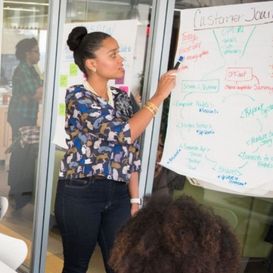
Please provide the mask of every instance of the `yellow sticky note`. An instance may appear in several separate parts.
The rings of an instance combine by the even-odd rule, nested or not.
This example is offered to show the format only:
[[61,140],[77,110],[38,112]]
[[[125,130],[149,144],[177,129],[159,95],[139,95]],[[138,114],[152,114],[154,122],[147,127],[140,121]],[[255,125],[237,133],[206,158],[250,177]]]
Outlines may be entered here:
[[76,64],[70,64],[70,68],[69,66],[70,70],[69,68],[70,72],[70,76],[77,76],[78,72],[78,68]]
[[60,75],[59,79],[59,83],[60,87],[62,87],[66,88],[68,85],[68,76],[66,75]]
[[58,108],[58,112],[59,116],[65,116],[65,103],[60,103]]

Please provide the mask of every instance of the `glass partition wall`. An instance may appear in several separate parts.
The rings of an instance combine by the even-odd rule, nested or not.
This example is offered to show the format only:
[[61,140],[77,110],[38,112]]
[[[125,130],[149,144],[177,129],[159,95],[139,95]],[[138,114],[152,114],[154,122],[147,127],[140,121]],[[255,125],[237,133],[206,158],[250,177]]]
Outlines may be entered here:
[[[12,1],[4,1],[0,15],[1,21],[1,42],[0,115],[2,127],[0,134],[0,195],[8,197],[10,206],[7,213],[0,223],[0,232],[23,239],[28,245],[29,255],[19,271],[41,273],[61,272],[63,261],[61,240],[54,216],[54,206],[58,176],[63,150],[57,143],[55,126],[59,124],[57,116],[64,117],[63,106],[58,97],[68,82],[62,66],[62,45],[67,37],[66,29],[69,24],[78,25],[96,22],[118,21],[136,19],[137,25],[133,57],[130,64],[132,68],[130,87],[126,89],[140,100],[139,106],[153,95],[160,74],[173,66],[177,46],[180,23],[180,10],[184,9],[257,2],[253,1],[225,0],[220,1],[208,0],[191,1],[187,0],[145,0],[100,1],[90,0],[44,1]],[[271,243],[265,242],[264,239],[270,227],[272,208],[272,198],[257,198],[209,190],[192,184],[190,178],[175,173],[157,164],[161,157],[164,146],[170,102],[166,101],[154,120],[146,130],[142,140],[142,170],[140,178],[140,195],[151,194],[170,195],[175,198],[183,194],[191,195],[198,201],[212,206],[215,212],[225,217],[234,229],[241,243],[241,272],[263,273],[272,271],[271,252]],[[45,90],[41,99],[27,99],[23,95],[21,106],[12,107],[18,112],[15,116],[10,115],[12,98],[16,93],[16,72],[19,62],[15,53],[16,46],[20,40],[33,37],[38,41],[37,46],[28,50],[26,55],[34,62],[32,72],[36,80],[34,84],[25,84],[21,81],[20,91],[26,86],[32,90]],[[104,272],[100,249],[96,248],[95,254],[92,258],[88,272]],[[18,135],[11,125],[12,121],[23,121],[19,128],[28,126]],[[30,108],[36,114],[29,124],[21,117],[25,115],[30,116]],[[24,134],[30,131],[35,140],[25,143]],[[70,76],[75,77],[75,66],[68,65]],[[25,113],[18,115],[19,109]],[[29,103],[24,111],[23,105]]]
[[45,0],[35,1],[17,1],[1,1],[1,23],[0,63],[1,67],[0,84],[0,117],[1,121],[0,142],[0,195],[8,198],[10,207],[0,223],[0,232],[13,237],[22,239],[28,244],[28,255],[24,263],[20,268],[29,270],[31,263],[34,227],[33,223],[34,215],[34,205],[36,201],[35,190],[38,186],[37,173],[37,161],[39,153],[39,146],[40,130],[42,126],[42,120],[43,104],[45,60],[47,56],[46,48],[47,34],[49,1]]
[[[266,197],[254,197],[242,194],[233,194],[224,190],[212,190],[208,188],[198,186],[198,180],[193,179],[179,174],[158,164],[161,159],[164,146],[168,122],[168,117],[170,105],[170,99],[164,105],[161,117],[157,117],[160,121],[154,129],[154,136],[159,132],[156,143],[152,143],[153,151],[157,150],[156,155],[150,158],[149,164],[147,168],[147,175],[146,194],[152,193],[154,195],[168,195],[176,198],[184,194],[192,196],[196,200],[213,208],[214,212],[224,217],[229,223],[238,237],[241,245],[241,265],[240,272],[248,272],[261,273],[272,272],[272,219],[273,199]],[[194,9],[224,5],[234,5],[261,1],[238,1],[234,0],[226,1],[208,1],[204,0],[196,1],[180,1],[176,0],[173,15],[173,23],[168,67],[172,68],[175,62],[176,51],[178,46],[178,39],[180,27],[183,31],[183,24],[180,25],[181,16],[180,11],[189,8]],[[184,57],[196,55],[197,56],[200,52],[198,45],[198,41],[194,42],[188,42],[188,48],[186,40],[184,47],[182,39],[181,51]],[[239,43],[236,37],[228,34],[225,41],[222,37],[222,47],[225,46],[225,50],[230,50],[230,55],[225,54],[232,57],[232,52]],[[197,73],[201,63],[196,60],[194,65]],[[182,73],[190,62],[181,65]],[[265,67],[263,73],[268,74]],[[190,40],[193,36],[190,38],[191,33],[188,34]],[[273,2],[271,1],[271,7],[273,6]],[[212,15],[217,16],[216,12]],[[216,48],[213,50],[222,50]],[[185,29],[185,37],[187,34]],[[240,132],[235,133],[240,135]],[[272,60],[272,50],[271,55]]]

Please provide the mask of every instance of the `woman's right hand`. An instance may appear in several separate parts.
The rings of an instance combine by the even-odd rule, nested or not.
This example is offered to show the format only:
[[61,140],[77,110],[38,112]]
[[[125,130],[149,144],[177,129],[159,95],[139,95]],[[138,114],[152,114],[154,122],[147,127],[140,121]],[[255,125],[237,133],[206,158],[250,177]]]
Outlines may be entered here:
[[131,141],[134,142],[143,132],[156,113],[157,109],[162,103],[169,95],[174,88],[176,83],[176,78],[177,70],[170,70],[163,74],[160,79],[155,93],[149,100],[149,103],[153,105],[153,106],[148,107],[147,102],[142,109],[135,114],[129,121],[130,128],[131,134]]
[[177,70],[169,70],[169,71],[165,73],[161,76],[159,81],[158,84],[157,89],[155,93],[155,96],[159,97],[163,100],[164,100],[168,97],[171,92],[175,87],[176,83],[176,78]]

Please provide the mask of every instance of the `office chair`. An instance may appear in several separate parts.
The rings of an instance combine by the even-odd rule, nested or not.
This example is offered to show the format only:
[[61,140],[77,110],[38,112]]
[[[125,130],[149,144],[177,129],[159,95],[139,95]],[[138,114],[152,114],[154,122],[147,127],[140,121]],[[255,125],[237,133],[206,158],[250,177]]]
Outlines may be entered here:
[[8,199],[6,197],[0,196],[0,220],[3,218],[7,211],[8,207]]
[[0,261],[0,272],[3,273],[18,273],[16,271],[12,269],[4,263]]

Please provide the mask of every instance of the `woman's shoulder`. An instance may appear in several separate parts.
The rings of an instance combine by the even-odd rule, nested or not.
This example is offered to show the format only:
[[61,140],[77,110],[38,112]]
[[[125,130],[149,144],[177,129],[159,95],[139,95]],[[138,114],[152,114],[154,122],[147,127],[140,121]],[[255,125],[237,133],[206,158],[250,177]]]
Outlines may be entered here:
[[89,91],[86,90],[83,84],[76,84],[71,86],[66,89],[66,94],[65,99],[66,97],[66,102],[70,101],[71,100],[87,99],[92,100],[92,97]]
[[74,84],[76,85],[71,85],[71,86],[67,88],[67,92],[69,93],[73,93],[80,92],[84,91],[84,87],[83,84]]
[[128,96],[127,92],[119,88],[112,86],[110,88],[112,92],[112,93],[115,97],[119,97],[128,98]]
[[111,90],[113,95],[113,99],[115,103],[115,108],[124,116],[131,117],[134,112],[133,109],[131,100],[128,94],[124,91],[120,89],[115,87],[111,87]]
[[119,88],[115,87],[112,87],[111,85],[110,89],[112,93],[113,97],[113,99],[115,102],[115,103],[119,102],[127,104],[131,104],[130,98],[127,92]]
[[19,77],[23,74],[27,74],[29,72],[30,66],[26,64],[27,63],[21,61],[17,66],[14,71],[13,73],[13,77]]
[[87,90],[85,88],[83,84],[74,84],[76,85],[72,85],[66,89],[66,96],[76,96],[76,97],[86,94]]

